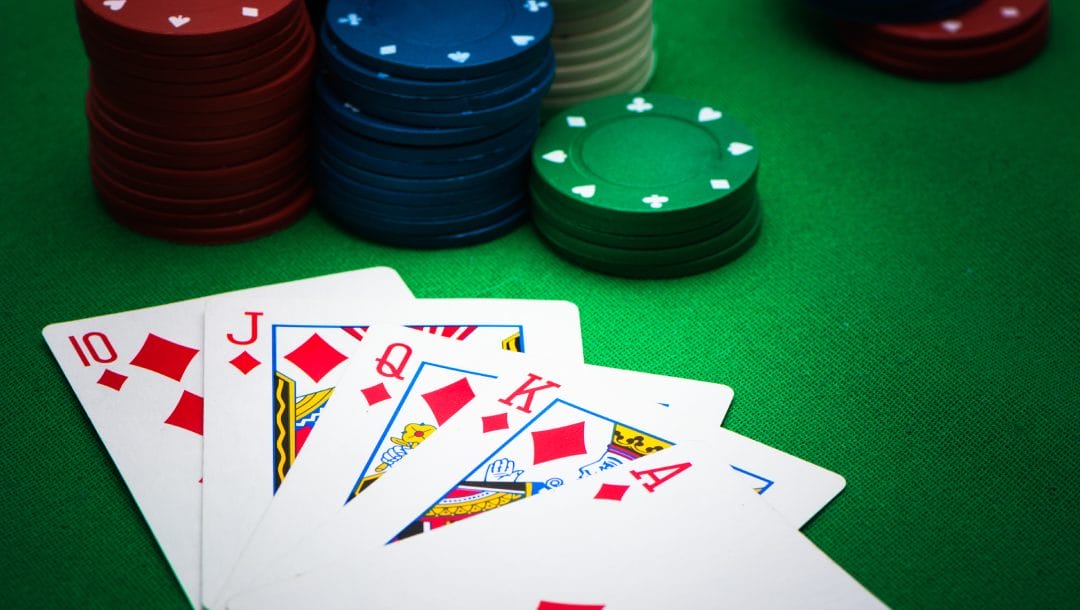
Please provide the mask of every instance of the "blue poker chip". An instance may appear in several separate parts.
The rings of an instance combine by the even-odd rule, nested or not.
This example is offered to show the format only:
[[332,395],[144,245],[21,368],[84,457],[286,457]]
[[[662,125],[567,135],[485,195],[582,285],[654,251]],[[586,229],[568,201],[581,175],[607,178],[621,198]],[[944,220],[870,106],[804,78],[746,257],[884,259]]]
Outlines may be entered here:
[[481,228],[454,234],[447,234],[435,236],[419,236],[387,231],[374,231],[362,225],[354,226],[343,220],[338,219],[345,228],[363,239],[392,246],[417,249],[437,249],[463,247],[485,243],[506,235],[524,223],[528,217],[528,209],[524,208],[501,220]]
[[538,57],[536,62],[526,62],[503,71],[486,76],[444,81],[422,80],[398,76],[376,70],[358,63],[341,50],[341,45],[329,33],[329,29],[325,27],[320,31],[319,46],[323,62],[327,70],[340,78],[348,80],[370,89],[403,96],[436,98],[443,97],[458,97],[482,94],[504,87],[508,83],[519,82],[536,69],[536,65],[543,62],[543,56]]
[[501,201],[491,201],[487,205],[459,211],[436,209],[424,211],[410,208],[399,208],[367,200],[354,193],[343,191],[331,186],[318,189],[319,196],[336,215],[352,217],[356,222],[362,222],[372,229],[423,236],[454,234],[480,229],[515,213],[525,206],[525,193],[518,193]]
[[509,155],[495,165],[476,173],[450,176],[441,178],[420,178],[391,176],[374,172],[360,167],[341,159],[325,148],[317,148],[314,153],[339,173],[359,182],[387,190],[411,193],[432,193],[462,191],[500,181],[519,182],[526,179],[531,167],[530,163],[531,149],[526,149],[515,155]]
[[356,82],[339,73],[332,73],[329,82],[343,99],[362,100],[365,108],[389,107],[411,112],[430,113],[453,113],[474,112],[495,108],[525,97],[534,89],[541,87],[553,77],[556,65],[555,54],[549,50],[541,63],[519,80],[505,81],[489,91],[453,97],[429,97],[399,94],[383,90],[378,84]]
[[539,131],[539,121],[534,117],[512,126],[504,132],[482,140],[468,143],[443,146],[417,146],[384,142],[362,135],[351,132],[324,116],[316,116],[313,122],[314,128],[319,131],[332,131],[339,140],[350,149],[378,157],[428,163],[452,162],[490,154],[494,151],[502,151],[530,146]]
[[358,62],[392,74],[428,80],[457,80],[490,75],[530,61],[549,40],[553,22],[551,2],[538,0],[470,0],[466,2],[451,2],[444,0],[331,0],[327,6],[326,22],[332,35],[342,43],[340,48]]
[[514,229],[528,217],[527,197],[522,195],[498,207],[470,217],[451,220],[435,219],[430,222],[402,222],[386,219],[366,212],[354,201],[342,197],[332,191],[319,191],[320,208],[346,229],[362,238],[381,243],[412,248],[438,248],[462,246],[488,241]]
[[438,146],[458,144],[482,140],[497,134],[504,130],[506,126],[498,125],[476,125],[464,127],[425,127],[396,123],[372,116],[364,111],[358,106],[341,98],[328,84],[325,75],[315,78],[317,111],[324,111],[336,122],[344,126],[350,131],[382,141],[387,142],[421,146]]
[[437,113],[415,112],[388,105],[368,105],[364,108],[369,114],[394,122],[398,122],[429,127],[473,127],[485,125],[505,125],[520,121],[532,115],[539,116],[542,100],[550,88],[555,75],[554,68],[548,72],[543,81],[529,89],[523,96],[498,106],[473,111]]
[[478,211],[525,191],[526,181],[524,177],[517,181],[506,180],[482,184],[466,189],[450,191],[422,192],[392,191],[355,180],[352,176],[340,171],[334,163],[320,155],[314,163],[313,174],[317,185],[334,188],[341,192],[352,194],[361,199],[384,207],[425,214],[439,213],[459,215]]
[[343,161],[375,172],[392,176],[416,178],[448,178],[454,176],[478,173],[499,164],[503,157],[519,154],[520,148],[494,149],[472,157],[450,159],[440,162],[427,162],[409,158],[407,154],[396,158],[384,156],[376,156],[350,146],[337,130],[321,128],[317,123],[313,132],[315,150],[325,149]]

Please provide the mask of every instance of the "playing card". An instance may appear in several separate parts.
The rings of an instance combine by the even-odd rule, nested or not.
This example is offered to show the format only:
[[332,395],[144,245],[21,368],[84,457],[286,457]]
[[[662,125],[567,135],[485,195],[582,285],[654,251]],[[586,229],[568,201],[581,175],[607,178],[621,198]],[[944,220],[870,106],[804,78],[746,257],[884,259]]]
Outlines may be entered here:
[[[44,338],[129,489],[193,606],[200,605],[201,480],[203,417],[203,315],[206,299],[195,299],[155,307],[51,325],[43,330]],[[411,294],[396,272],[387,268],[372,268],[230,293],[251,298],[317,293],[329,297],[390,300],[411,299]]]
[[568,302],[489,299],[431,299],[400,303],[231,299],[209,303],[206,316],[207,362],[203,516],[203,601],[212,607],[256,525],[293,466],[333,393],[337,380],[373,322],[409,326],[416,339],[439,334],[449,344],[484,346],[492,351],[520,351],[577,363],[583,360],[577,307]]
[[[400,327],[372,327],[336,386],[335,393],[320,415],[320,424],[307,441],[304,454],[295,463],[248,544],[222,594],[223,599],[273,573],[281,555],[303,541],[316,526],[344,507],[345,501],[373,483],[427,439],[508,366],[520,367],[513,355],[462,347],[455,343],[424,338]],[[722,419],[732,399],[732,389],[723,385],[584,365],[591,381],[602,386],[620,386],[640,396],[652,396],[655,402],[682,408],[696,407],[710,411],[711,418]],[[767,476],[754,474],[753,484],[764,488]],[[396,353],[404,356],[399,367],[388,366]],[[735,436],[719,428],[721,436]]]
[[[381,445],[373,452],[370,437],[349,447],[346,437],[318,463],[307,463],[309,476],[297,478],[310,490],[332,476],[329,493],[340,505],[344,486],[346,498],[359,485],[364,489],[344,507],[331,513],[319,527],[308,528],[303,541],[275,561],[263,562],[258,581],[248,580],[251,586],[329,562],[342,553],[380,545],[392,538],[407,538],[535,495],[552,492],[567,482],[628,463],[680,440],[716,435],[732,394],[724,385],[699,394],[706,402],[698,405],[684,400],[695,393],[665,397],[665,404],[645,397],[653,390],[630,375],[600,374],[591,379],[589,367],[571,367],[534,358],[503,358],[500,364],[488,363],[485,371],[499,371],[482,385],[470,386],[471,401],[456,405],[456,414],[400,461],[395,461],[376,484],[363,487],[368,472],[382,460]],[[369,344],[369,349],[387,342],[386,353],[407,351],[455,369],[477,370],[445,342],[423,346],[420,340],[397,336]],[[369,395],[384,398],[379,377],[387,374],[376,367],[341,396]],[[356,418],[355,430],[363,430],[377,406],[366,396],[344,411]],[[397,421],[390,414],[390,424],[370,426],[375,436],[409,429],[401,423],[416,423],[411,416]],[[387,411],[409,402],[409,395],[382,401]],[[356,362],[383,360],[372,353],[358,353]],[[336,464],[347,464],[344,474],[335,474]]]
[[710,443],[689,441],[572,483],[558,493],[540,494],[535,499],[419,537],[376,548],[359,549],[329,568],[292,577],[228,600],[228,610],[394,608],[406,601],[410,607],[452,610],[637,610],[644,608],[883,608],[882,603],[753,494],[729,465],[728,457]]

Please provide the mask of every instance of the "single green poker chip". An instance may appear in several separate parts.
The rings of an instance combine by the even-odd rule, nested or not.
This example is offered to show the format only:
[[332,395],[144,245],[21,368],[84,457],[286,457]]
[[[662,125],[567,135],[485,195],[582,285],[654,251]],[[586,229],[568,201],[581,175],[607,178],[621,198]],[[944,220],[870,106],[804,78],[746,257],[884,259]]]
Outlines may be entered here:
[[616,95],[586,102],[558,114],[545,125],[533,147],[534,173],[563,203],[581,208],[582,216],[612,222],[615,233],[621,226],[651,228],[655,232],[678,231],[707,220],[719,201],[752,185],[759,163],[757,144],[748,129],[713,106],[684,98],[659,94]]

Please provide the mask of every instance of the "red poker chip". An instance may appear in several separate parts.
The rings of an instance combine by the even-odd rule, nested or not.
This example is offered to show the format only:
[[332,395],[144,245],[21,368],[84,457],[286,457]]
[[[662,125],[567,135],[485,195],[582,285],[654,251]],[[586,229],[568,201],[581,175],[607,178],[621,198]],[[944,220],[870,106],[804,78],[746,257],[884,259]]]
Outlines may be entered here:
[[243,106],[243,101],[238,104],[229,100],[249,98],[254,91],[261,91],[281,79],[282,72],[288,72],[289,68],[307,60],[307,55],[314,57],[314,35],[309,31],[297,37],[296,44],[277,55],[259,62],[251,62],[244,74],[222,80],[186,83],[161,81],[129,76],[116,71],[100,69],[100,64],[95,64],[94,79],[99,89],[108,95],[129,96],[151,103],[162,100],[170,101],[175,109],[185,109],[189,104],[197,108],[206,100],[219,100],[222,105]]
[[226,197],[194,199],[164,197],[140,191],[124,183],[122,178],[115,176],[96,159],[91,158],[89,164],[92,178],[99,189],[108,191],[125,200],[144,208],[177,213],[210,213],[247,208],[259,202],[292,190],[310,180],[306,168],[301,168],[293,173],[283,173],[261,188],[237,195]]
[[183,56],[227,52],[252,44],[280,29],[304,6],[298,0],[79,0],[75,4],[84,20],[84,27],[91,28],[103,37],[154,53]]
[[179,97],[205,97],[237,93],[271,83],[296,62],[303,60],[308,39],[314,44],[314,34],[306,15],[302,13],[296,25],[288,30],[289,36],[274,47],[252,57],[238,62],[198,68],[187,68],[144,65],[126,58],[118,58],[101,53],[95,42],[84,44],[98,79],[110,82],[122,90]]
[[150,166],[118,155],[92,137],[90,141],[90,156],[131,187],[151,194],[181,199],[208,199],[232,196],[259,189],[283,174],[294,172],[307,167],[308,139],[305,134],[288,146],[262,159],[242,165],[206,170],[175,170]]
[[177,120],[151,120],[115,107],[105,100],[98,96],[92,82],[87,95],[91,107],[98,116],[112,124],[121,125],[131,133],[140,134],[149,138],[173,142],[182,142],[198,145],[208,142],[240,138],[266,130],[280,122],[289,120],[299,115],[307,115],[310,105],[307,99],[296,105],[284,105],[275,113],[264,116],[258,115],[248,120],[220,121],[221,124],[211,126],[184,124]]
[[[261,109],[272,111],[284,104],[294,104],[307,97],[313,70],[313,63],[316,47],[313,34],[309,31],[298,54],[289,56],[290,63],[274,64],[282,73],[271,81],[255,88],[231,94],[203,97],[177,97],[169,95],[157,95],[144,91],[139,91],[110,80],[96,69],[91,70],[92,85],[99,95],[117,106],[144,117],[170,117],[163,120],[171,121],[179,114],[191,117],[194,125],[218,124],[217,122],[209,123],[205,115],[213,115],[215,121],[243,120]],[[192,86],[192,90],[198,90],[198,86]]]
[[120,212],[127,218],[142,223],[179,228],[206,228],[225,227],[252,222],[273,214],[293,201],[298,194],[304,190],[310,188],[308,180],[296,181],[288,188],[255,201],[247,206],[228,209],[185,210],[181,212],[165,210],[141,205],[123,196],[122,192],[111,188],[107,182],[91,175],[101,198],[112,208]]
[[234,127],[226,131],[238,132],[231,135],[203,137],[196,138],[185,133],[176,134],[176,125],[160,126],[152,123],[150,129],[141,129],[138,123],[145,123],[135,118],[107,110],[105,105],[97,99],[92,88],[85,95],[85,104],[87,115],[100,124],[102,128],[139,147],[160,150],[170,150],[179,155],[192,155],[215,154],[233,149],[229,143],[243,141],[247,138],[269,131],[299,117],[301,113],[288,112],[279,117],[261,120],[253,123],[248,131],[240,132]]
[[855,51],[866,60],[884,69],[901,75],[930,80],[957,81],[991,77],[1017,69],[1035,58],[1045,46],[1049,36],[1049,27],[1034,29],[1031,35],[1021,40],[1000,45],[996,51],[974,57],[946,60],[939,58],[917,58],[885,52],[871,45],[857,47]]
[[90,132],[99,138],[100,142],[123,157],[141,160],[150,165],[164,168],[194,170],[241,165],[266,156],[286,145],[300,135],[307,127],[309,122],[306,114],[300,113],[272,125],[267,129],[239,137],[221,140],[197,141],[166,140],[138,133],[114,122],[98,112],[88,102],[86,111]]
[[253,221],[227,226],[204,228],[175,227],[150,223],[132,217],[113,206],[109,206],[105,198],[101,198],[108,212],[120,223],[138,232],[151,237],[187,244],[216,245],[241,242],[264,236],[282,229],[299,220],[311,205],[314,198],[314,191],[309,187],[299,192],[290,202],[273,213]]
[[[272,54],[294,36],[300,27],[310,27],[310,21],[306,11],[298,11],[276,31],[252,43],[227,52],[182,56],[154,53],[141,46],[125,46],[123,41],[104,35],[98,30],[92,20],[88,23],[82,11],[75,11],[84,47],[91,61],[137,76],[150,76],[163,71],[180,73],[181,83],[199,79],[214,80],[235,76],[236,67]],[[195,76],[206,73],[205,77]]]
[[1048,37],[1050,22],[1048,12],[1011,38],[973,48],[957,47],[953,48],[927,47],[899,44],[894,41],[870,38],[854,41],[855,46],[874,50],[878,53],[907,61],[949,65],[1006,58],[1017,53],[1022,53],[1032,45],[1040,47],[1044,45]]
[[1018,32],[1026,30],[1040,18],[1049,14],[1049,0],[988,0],[980,3],[963,13],[947,20],[916,24],[881,24],[870,27],[875,38],[887,38],[906,44],[917,45],[921,47],[967,47],[980,46],[1012,37]]
[[306,113],[309,107],[308,93],[306,87],[307,81],[295,85],[288,96],[263,106],[218,113],[144,112],[118,107],[114,101],[98,94],[91,79],[90,93],[93,97],[92,102],[100,112],[109,116],[112,120],[138,132],[170,140],[218,140],[242,136],[266,129],[278,121],[286,120],[300,113]]

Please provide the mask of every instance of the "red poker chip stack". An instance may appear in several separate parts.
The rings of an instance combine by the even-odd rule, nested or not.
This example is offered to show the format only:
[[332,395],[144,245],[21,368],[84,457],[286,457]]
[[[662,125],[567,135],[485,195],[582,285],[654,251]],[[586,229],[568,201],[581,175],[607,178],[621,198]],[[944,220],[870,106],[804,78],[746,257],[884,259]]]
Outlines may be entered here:
[[300,218],[314,198],[308,171],[308,108],[317,42],[303,1],[294,0],[76,0],[76,15],[91,68],[86,104],[90,140],[89,161],[91,175],[103,205],[114,218],[133,229],[158,238],[187,243],[227,243],[251,239],[277,230]]
[[1037,56],[1047,44],[1050,27],[1050,9],[1048,0],[987,0],[951,18],[937,22],[914,24],[845,24],[839,28],[842,41],[854,52],[870,63],[889,71],[906,76],[931,80],[956,81],[990,77],[1011,71],[1027,63]]

